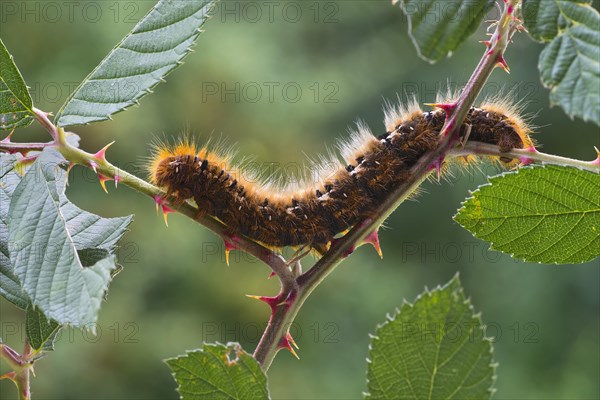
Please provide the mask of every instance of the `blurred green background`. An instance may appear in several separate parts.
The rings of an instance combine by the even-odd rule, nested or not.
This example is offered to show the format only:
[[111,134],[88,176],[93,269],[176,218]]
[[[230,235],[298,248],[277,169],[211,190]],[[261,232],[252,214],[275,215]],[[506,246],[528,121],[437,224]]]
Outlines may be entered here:
[[[116,116],[112,121],[72,129],[81,136],[81,147],[91,152],[116,139],[108,154],[110,161],[141,176],[153,137],[176,137],[185,129],[201,141],[222,135],[266,169],[276,166],[291,174],[348,135],[348,129],[358,118],[367,122],[376,134],[383,132],[383,101],[414,94],[421,103],[433,100],[437,91],[465,83],[482,52],[483,28],[450,58],[432,66],[418,58],[407,33],[407,20],[389,1],[250,2],[222,1],[186,62],[137,107]],[[301,349],[299,361],[282,351],[269,371],[270,394],[277,399],[355,399],[365,390],[368,335],[405,299],[412,301],[423,289],[447,282],[458,270],[466,292],[489,325],[488,335],[496,336],[495,360],[499,362],[496,399],[595,399],[600,396],[599,261],[575,266],[552,266],[522,263],[490,250],[450,219],[465,197],[497,169],[483,165],[483,171],[458,172],[445,183],[427,182],[419,199],[405,203],[390,217],[380,235],[385,258],[382,262],[371,248],[361,247],[310,297],[291,330]],[[171,215],[169,229],[155,213],[153,201],[124,187],[108,184],[109,194],[105,195],[91,172],[75,167],[67,194],[81,207],[106,217],[135,213],[135,220],[118,253],[124,269],[114,280],[100,314],[97,337],[77,330],[64,329],[53,354],[37,363],[32,387],[34,399],[151,399],[178,398],[168,368],[161,360],[200,346],[203,341],[239,341],[247,351],[253,352],[268,316],[268,308],[243,294],[276,294],[277,281],[267,280],[268,268],[244,254],[233,253],[231,267],[225,266],[222,244],[213,233],[183,216]],[[0,33],[30,87],[37,108],[56,112],[71,91],[154,4],[150,1],[54,2],[2,1]],[[559,107],[550,108],[547,91],[538,82],[537,59],[542,46],[519,34],[506,56],[512,71],[510,76],[497,69],[486,88],[486,94],[513,89],[516,98],[524,98],[538,128],[536,138],[546,152],[590,160],[600,142],[598,126],[570,120]],[[0,335],[10,346],[22,347],[23,312],[0,299]],[[17,140],[47,140],[40,126],[34,125],[14,135]],[[1,398],[14,398],[16,393],[10,382],[1,381]]]

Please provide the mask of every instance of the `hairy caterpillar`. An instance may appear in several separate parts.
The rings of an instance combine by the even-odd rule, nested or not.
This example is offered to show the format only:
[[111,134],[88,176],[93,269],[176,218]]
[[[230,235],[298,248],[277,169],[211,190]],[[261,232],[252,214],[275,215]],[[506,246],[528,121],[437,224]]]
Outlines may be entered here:
[[[309,246],[322,254],[334,237],[369,216],[391,189],[407,180],[410,169],[424,154],[435,146],[446,117],[445,110],[439,109],[424,113],[414,101],[408,108],[390,106],[385,117],[386,132],[378,137],[374,136],[367,127],[360,124],[349,142],[340,146],[343,162],[335,158],[335,171],[322,170],[319,178],[302,186],[277,188],[269,184],[258,184],[245,178],[239,166],[232,165],[231,156],[207,147],[198,149],[186,140],[175,146],[158,145],[149,168],[152,182],[165,190],[168,198],[175,202],[182,202],[193,198],[201,212],[216,217],[227,225],[233,234],[241,234],[271,247]],[[528,148],[533,145],[528,126],[518,115],[518,108],[505,101],[497,100],[470,109],[462,129],[463,140],[476,141],[497,145],[503,151]],[[509,158],[500,158],[504,164],[511,165],[517,162]]]

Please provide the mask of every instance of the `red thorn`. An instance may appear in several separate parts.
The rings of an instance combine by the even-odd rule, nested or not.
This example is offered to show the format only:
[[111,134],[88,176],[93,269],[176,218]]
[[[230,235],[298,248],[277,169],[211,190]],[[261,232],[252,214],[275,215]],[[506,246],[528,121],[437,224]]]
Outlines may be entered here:
[[106,193],[108,194],[108,192],[106,188],[105,183],[107,181],[113,180],[114,179],[101,174],[98,174],[99,181],[102,188],[105,192]]
[[89,160],[89,164],[91,168],[92,168],[95,173],[97,173],[97,169],[98,165],[95,161],[91,160],[90,162]]
[[0,140],[0,143],[11,143],[11,138],[15,130],[13,129],[4,139]]
[[172,209],[171,208],[164,204],[161,204],[161,208],[163,213],[163,218],[166,226],[168,227],[168,219],[167,217],[169,213],[172,213],[176,211]]
[[9,379],[13,381],[15,381],[16,377],[16,372],[14,371],[10,371],[12,372],[8,372],[0,376],[0,380],[5,379]]
[[290,351],[298,360],[300,358],[299,357],[294,349],[290,344],[290,341],[291,337],[288,332],[288,334],[287,334],[280,339],[280,341],[278,345],[278,348],[282,349],[286,349]]
[[363,240],[364,245],[365,244],[371,244],[375,249],[380,258],[383,259],[383,256],[378,236],[378,231],[377,229],[373,231]]
[[502,54],[499,54],[498,56],[498,60],[497,65],[504,69],[505,72],[509,74],[510,74],[510,69],[505,59]]
[[597,158],[593,161],[592,160],[592,165],[599,166],[600,166],[600,150],[596,147],[594,147],[595,150],[597,154]]
[[277,306],[278,306],[282,304],[281,298],[279,295],[274,297],[266,296],[246,295],[246,297],[254,299],[259,300],[267,304],[271,309],[272,313],[274,313]]
[[106,156],[105,158],[106,152],[106,151],[111,145],[115,143],[114,141],[108,144],[92,156],[96,159],[103,162],[106,162]]
[[487,48],[491,48],[491,41],[485,40],[486,41],[482,41],[478,42],[484,44]]
[[437,160],[433,161],[429,168],[429,170],[433,170],[435,169],[437,173],[437,178],[438,182],[440,181],[442,169],[444,159],[441,155]]
[[227,235],[229,236],[223,238],[223,240],[225,248],[225,258],[227,266],[229,266],[229,257],[230,251],[237,249],[237,247],[234,242],[236,238],[235,236],[231,236]]
[[456,107],[456,103],[454,102],[452,103],[425,103],[425,105],[430,106],[434,108],[438,108],[444,110],[447,115],[447,116],[453,113]]
[[[520,158],[519,156],[520,166],[525,166],[534,163],[534,160],[530,158],[525,156],[521,156]],[[531,146],[523,150],[532,153],[537,153],[537,151],[535,147],[533,146]]]
[[299,346],[298,346],[289,332],[288,330],[288,333],[286,335],[287,340],[297,349],[299,349]]
[[272,277],[276,276],[276,273],[273,271],[269,274],[268,279],[274,278]]
[[156,208],[156,212],[158,215],[159,206],[163,204],[166,201],[159,195],[155,195],[154,198]]
[[163,216],[165,224],[168,228],[168,223],[167,216],[170,212],[171,213],[176,211],[171,208],[167,206],[168,202],[159,195],[155,195],[154,198],[156,209],[157,214],[158,214],[159,206],[163,212]]

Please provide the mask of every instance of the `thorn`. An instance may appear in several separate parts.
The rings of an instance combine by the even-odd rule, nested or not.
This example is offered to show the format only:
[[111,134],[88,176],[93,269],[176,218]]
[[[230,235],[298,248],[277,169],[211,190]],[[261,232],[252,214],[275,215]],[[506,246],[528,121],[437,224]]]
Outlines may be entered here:
[[375,249],[380,258],[383,259],[383,256],[378,236],[378,229],[377,229],[373,231],[363,240],[363,244],[371,244]]
[[157,216],[158,215],[159,205],[163,203],[164,200],[158,195],[155,195],[154,197],[156,212]]
[[166,226],[168,227],[168,214],[171,213],[175,212],[174,210],[164,204],[161,204],[161,206],[163,214],[163,218]]
[[504,55],[498,55],[498,61],[497,65],[504,69],[504,71],[509,74],[510,74],[510,69],[506,61],[503,56]]
[[121,180],[121,179],[120,175],[117,174],[114,176],[115,188],[119,187],[118,186],[118,182],[122,181]]
[[170,212],[171,213],[176,211],[169,207],[168,208],[167,201],[164,199],[159,195],[155,195],[154,198],[155,203],[156,207],[156,212],[158,215],[159,206],[163,212],[163,216],[165,224],[168,228],[168,221],[167,216]]
[[276,276],[276,273],[273,271],[269,274],[268,279],[274,278],[272,277]]
[[12,372],[8,372],[0,376],[0,380],[7,379],[11,379],[9,380],[15,381],[16,377],[16,372],[14,371],[10,371]]
[[26,167],[34,163],[37,157],[38,156],[31,156],[29,157],[25,157],[18,160],[15,164],[14,168],[17,173],[22,176],[26,173],[25,172]]
[[593,165],[600,166],[600,150],[595,146],[594,145],[595,152],[596,150],[597,155],[596,159],[593,161],[592,162]]
[[289,332],[289,330],[287,334],[286,335],[286,339],[289,340],[287,341],[293,345],[293,347],[294,347],[299,350],[299,346],[298,346]]
[[237,249],[237,247],[235,243],[236,237],[232,235],[228,235],[226,234],[223,238],[223,240],[225,248],[225,258],[227,266],[229,266],[229,255],[231,251]]
[[274,312],[277,307],[282,304],[281,299],[279,295],[274,297],[264,296],[250,295],[246,295],[246,297],[253,299],[259,300],[265,303],[270,307],[272,312]]
[[441,175],[444,158],[442,157],[440,157],[430,165],[430,170],[435,169],[437,173],[437,180],[439,184],[441,176]]
[[66,174],[66,186],[69,186],[69,174],[71,170],[75,164],[71,162],[70,162],[67,167]]
[[106,152],[106,151],[111,145],[115,143],[115,141],[112,142],[108,144],[92,156],[96,159],[103,162],[106,162],[106,156],[105,158]]
[[98,166],[96,162],[92,160],[88,162],[90,163],[89,164],[91,168],[92,168],[95,173],[97,173],[97,166]]
[[13,129],[4,139],[0,140],[0,143],[11,143],[11,138],[15,130]]
[[491,41],[487,40],[483,41],[480,41],[478,42],[483,44],[488,48],[492,47],[491,46]]
[[441,109],[446,112],[447,116],[453,113],[456,107],[456,103],[454,102],[452,103],[425,103],[425,105],[435,108],[437,108]]
[[[519,157],[520,165],[521,166],[525,166],[534,163],[534,160],[528,157],[522,156],[523,157]],[[537,151],[534,146],[531,146],[523,150],[533,153],[537,153]]]
[[106,193],[108,194],[105,183],[107,181],[113,180],[113,178],[108,177],[101,174],[98,174],[99,181],[102,188],[105,192]]
[[290,351],[298,360],[299,358],[299,357],[294,349],[290,344],[288,337],[289,334],[287,334],[287,335],[281,338],[278,347],[281,349],[286,349]]

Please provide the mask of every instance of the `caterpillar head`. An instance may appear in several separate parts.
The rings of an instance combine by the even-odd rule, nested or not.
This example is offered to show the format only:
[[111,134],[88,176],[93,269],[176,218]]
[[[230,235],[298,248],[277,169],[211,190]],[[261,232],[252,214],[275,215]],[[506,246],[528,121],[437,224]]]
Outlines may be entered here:
[[188,154],[189,155],[172,155],[159,159],[153,169],[151,178],[154,184],[162,188],[166,189],[169,194],[176,192],[183,194],[182,192],[186,191],[185,187],[189,187],[189,182],[190,177],[195,176],[194,172],[201,167],[203,162],[206,163],[206,160],[200,160],[197,156]]

